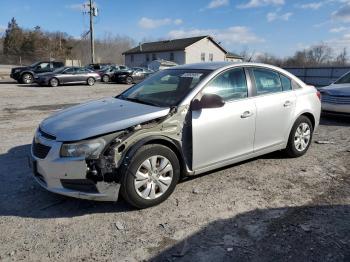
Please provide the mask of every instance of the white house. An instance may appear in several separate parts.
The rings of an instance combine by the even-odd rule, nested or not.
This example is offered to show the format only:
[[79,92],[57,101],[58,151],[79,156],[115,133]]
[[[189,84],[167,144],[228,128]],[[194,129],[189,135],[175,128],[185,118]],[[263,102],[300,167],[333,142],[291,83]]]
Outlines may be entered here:
[[151,61],[158,60],[166,60],[175,62],[177,64],[184,64],[215,61],[242,61],[242,57],[228,52],[217,42],[210,36],[199,36],[196,37],[168,40],[153,42],[143,43],[123,53],[125,57],[125,64],[130,67],[147,66]]

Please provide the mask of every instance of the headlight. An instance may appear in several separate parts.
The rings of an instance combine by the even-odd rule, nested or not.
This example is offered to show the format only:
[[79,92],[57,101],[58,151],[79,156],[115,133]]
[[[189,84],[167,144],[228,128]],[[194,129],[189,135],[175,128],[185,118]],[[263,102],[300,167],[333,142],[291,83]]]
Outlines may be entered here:
[[75,143],[69,143],[63,144],[61,148],[60,155],[63,157],[83,157],[93,159],[97,159],[104,148],[106,144],[105,140],[101,138],[97,138],[99,139],[88,140]]
[[15,69],[13,73],[17,73],[21,71],[21,69]]

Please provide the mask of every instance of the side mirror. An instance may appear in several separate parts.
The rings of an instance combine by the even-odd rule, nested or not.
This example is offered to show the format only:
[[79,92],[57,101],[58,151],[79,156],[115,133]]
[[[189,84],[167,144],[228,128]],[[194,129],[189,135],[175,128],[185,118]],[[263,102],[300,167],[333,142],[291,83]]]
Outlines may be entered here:
[[213,94],[204,94],[201,98],[200,100],[196,99],[192,101],[191,105],[191,109],[194,111],[207,108],[218,108],[223,107],[225,103],[223,99],[219,95]]

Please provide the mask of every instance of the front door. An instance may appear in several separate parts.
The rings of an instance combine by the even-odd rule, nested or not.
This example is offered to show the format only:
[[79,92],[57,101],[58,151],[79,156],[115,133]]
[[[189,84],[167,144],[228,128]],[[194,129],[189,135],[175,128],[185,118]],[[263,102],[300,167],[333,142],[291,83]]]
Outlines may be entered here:
[[216,94],[222,97],[226,104],[220,108],[203,109],[192,112],[193,157],[193,170],[203,169],[212,165],[222,163],[253,152],[256,111],[254,101],[248,97],[248,89],[245,72],[243,68],[238,68],[225,71],[213,79],[200,93],[197,97],[199,97],[206,93]]

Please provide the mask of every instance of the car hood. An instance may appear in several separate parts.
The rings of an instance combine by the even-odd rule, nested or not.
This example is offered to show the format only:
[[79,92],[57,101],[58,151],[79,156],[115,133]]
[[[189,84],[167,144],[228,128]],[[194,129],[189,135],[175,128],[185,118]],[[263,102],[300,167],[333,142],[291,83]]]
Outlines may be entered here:
[[325,87],[324,87],[320,89],[321,93],[325,93],[329,95],[338,96],[350,96],[350,84],[332,84],[332,85]]
[[11,71],[20,70],[27,70],[32,68],[28,67],[15,67],[11,69],[13,70]]
[[76,141],[116,131],[122,130],[135,125],[161,117],[166,116],[169,112],[169,108],[161,108],[123,100],[111,97],[78,105],[64,110],[62,110],[46,119],[40,124],[40,127],[43,131],[55,136],[58,141]]

